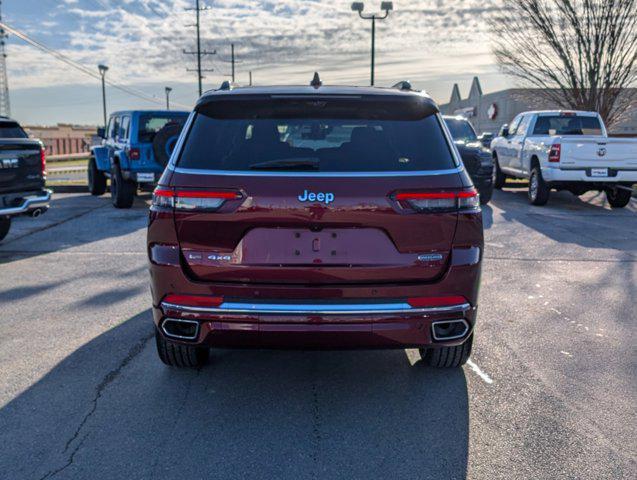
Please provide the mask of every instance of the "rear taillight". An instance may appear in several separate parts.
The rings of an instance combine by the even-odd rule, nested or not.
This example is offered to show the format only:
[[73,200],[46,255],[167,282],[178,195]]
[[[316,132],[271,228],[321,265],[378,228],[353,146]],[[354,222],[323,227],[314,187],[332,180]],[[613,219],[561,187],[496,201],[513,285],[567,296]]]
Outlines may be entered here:
[[128,155],[130,160],[139,160],[141,156],[140,151],[138,148],[130,148]]
[[163,298],[163,303],[166,303],[180,306],[203,307],[219,307],[223,302],[223,297],[209,296],[177,295],[179,294],[168,294]]
[[217,211],[227,200],[236,200],[242,198],[241,192],[229,191],[189,190],[175,190],[164,187],[157,187],[153,194],[152,205],[161,208],[175,208],[176,210],[193,211]]
[[553,144],[549,150],[548,161],[552,163],[560,162],[561,152],[561,144],[557,143],[559,144]]
[[477,191],[473,190],[465,190],[467,191],[445,192],[401,192],[394,195],[395,200],[420,212],[433,211],[472,210],[479,208],[479,197]]
[[43,146],[40,151],[40,155],[41,171],[42,175],[46,175],[46,154],[45,149]]

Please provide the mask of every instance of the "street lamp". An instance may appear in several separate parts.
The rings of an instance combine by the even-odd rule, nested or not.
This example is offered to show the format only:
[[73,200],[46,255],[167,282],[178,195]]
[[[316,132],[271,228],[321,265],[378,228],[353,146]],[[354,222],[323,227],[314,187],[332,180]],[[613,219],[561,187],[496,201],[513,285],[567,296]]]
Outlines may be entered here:
[[377,19],[382,20],[388,17],[389,12],[393,10],[393,2],[381,2],[381,10],[384,11],[384,15],[377,14],[363,15],[364,6],[364,2],[352,2],[351,7],[352,11],[358,12],[360,18],[372,21],[371,50],[371,86],[374,86],[375,53],[375,23]]
[[173,88],[165,86],[166,102],[166,106],[167,110],[170,110],[169,97],[169,95]]
[[108,70],[108,66],[99,63],[98,68],[99,72],[101,76],[102,85],[103,107],[103,115],[104,127],[106,130],[107,122],[106,106],[105,87],[105,75]]

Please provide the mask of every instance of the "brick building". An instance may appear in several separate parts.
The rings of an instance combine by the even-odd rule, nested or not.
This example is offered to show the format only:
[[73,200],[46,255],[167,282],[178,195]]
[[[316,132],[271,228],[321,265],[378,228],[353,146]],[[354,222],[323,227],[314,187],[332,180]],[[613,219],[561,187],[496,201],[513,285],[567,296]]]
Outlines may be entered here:
[[24,126],[25,131],[32,137],[40,139],[45,145],[47,155],[63,155],[89,152],[90,146],[94,144],[96,137],[96,126],[82,126],[67,124],[58,124],[54,126]]

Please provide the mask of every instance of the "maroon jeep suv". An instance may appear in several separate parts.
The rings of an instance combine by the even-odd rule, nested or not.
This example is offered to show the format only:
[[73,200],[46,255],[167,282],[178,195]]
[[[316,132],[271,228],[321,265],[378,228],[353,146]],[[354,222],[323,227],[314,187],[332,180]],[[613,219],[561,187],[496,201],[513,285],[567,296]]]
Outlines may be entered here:
[[153,197],[148,230],[148,245],[157,349],[160,359],[167,365],[197,367],[207,361],[210,347],[304,348],[419,348],[425,363],[437,367],[457,367],[465,363],[470,355],[476,317],[483,245],[483,230],[479,198],[432,98],[401,83],[401,88],[336,87],[313,82],[310,86],[223,88],[203,94],[188,120]]

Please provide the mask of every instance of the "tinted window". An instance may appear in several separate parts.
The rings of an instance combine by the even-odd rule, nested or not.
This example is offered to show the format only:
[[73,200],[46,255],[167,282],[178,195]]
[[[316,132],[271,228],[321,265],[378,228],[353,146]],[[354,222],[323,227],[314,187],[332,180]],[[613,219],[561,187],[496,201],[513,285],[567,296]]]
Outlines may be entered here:
[[0,138],[26,138],[28,137],[25,131],[19,126],[17,122],[0,122]]
[[139,142],[152,142],[156,133],[169,123],[176,123],[182,126],[185,122],[187,117],[183,114],[179,115],[161,114],[145,114],[140,116],[139,120],[138,139]]
[[576,116],[557,115],[553,116],[538,116],[533,132],[534,135],[602,135],[602,130],[600,122],[597,117],[585,116]]
[[373,171],[408,171],[433,170],[454,168],[455,164],[437,117],[433,115],[421,119],[409,120],[350,118],[214,118],[200,112],[195,119],[178,162],[178,167],[198,169],[233,170],[320,171],[326,172]]
[[111,119],[109,125],[108,138],[114,139],[119,129],[119,117],[111,117]]
[[477,141],[477,137],[475,132],[469,121],[465,120],[455,119],[450,119],[446,118],[445,121],[454,140],[459,141],[463,141],[468,143]]

